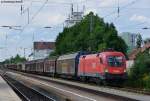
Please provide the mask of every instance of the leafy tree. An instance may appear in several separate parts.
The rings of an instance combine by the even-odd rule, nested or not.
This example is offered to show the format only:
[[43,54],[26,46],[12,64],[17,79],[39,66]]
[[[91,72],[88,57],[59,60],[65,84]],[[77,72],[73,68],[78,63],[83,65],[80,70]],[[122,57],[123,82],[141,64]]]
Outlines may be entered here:
[[137,43],[136,41],[137,47],[138,48],[140,48],[142,43],[142,38],[141,34],[138,34],[137,39]]
[[56,48],[54,53],[53,54],[57,55],[64,54],[70,52],[81,51],[79,50],[87,51],[98,52],[103,50],[107,48],[113,48],[118,51],[120,51],[126,54],[127,46],[124,41],[123,41],[121,37],[118,36],[118,33],[113,23],[109,24],[104,22],[103,18],[101,18],[97,15],[94,15],[93,12],[91,12],[87,15],[86,15],[82,21],[78,23],[73,26],[68,28],[64,28],[63,32],[59,33],[56,40]]
[[150,57],[149,50],[144,51],[146,52],[140,53],[139,53],[135,61],[134,66],[130,69],[129,78],[128,82],[130,86],[138,87],[143,88],[148,87],[150,90],[150,84],[147,82],[150,81]]
[[100,51],[102,51],[106,49],[106,43],[101,43],[103,44],[99,44],[98,49]]
[[11,63],[15,64],[23,62],[27,61],[26,60],[25,58],[21,57],[17,54],[15,57],[11,57],[10,59],[5,59],[7,60],[3,61],[3,64],[7,64]]

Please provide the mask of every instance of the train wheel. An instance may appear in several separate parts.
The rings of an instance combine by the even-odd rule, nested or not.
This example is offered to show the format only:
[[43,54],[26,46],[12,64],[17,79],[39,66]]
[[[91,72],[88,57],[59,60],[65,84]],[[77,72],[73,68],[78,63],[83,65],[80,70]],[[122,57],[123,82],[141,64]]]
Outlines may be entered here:
[[102,80],[102,85],[107,86],[107,84],[106,80]]
[[80,77],[80,78],[82,82],[86,83],[86,77]]
[[97,79],[96,77],[95,82],[97,85],[102,85],[103,84],[102,79],[101,81],[98,77]]

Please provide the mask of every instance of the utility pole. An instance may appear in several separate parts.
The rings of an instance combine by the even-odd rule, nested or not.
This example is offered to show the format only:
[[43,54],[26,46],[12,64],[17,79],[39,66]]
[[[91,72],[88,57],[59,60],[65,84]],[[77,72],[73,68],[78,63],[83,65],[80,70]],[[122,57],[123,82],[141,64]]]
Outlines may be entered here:
[[27,8],[28,16],[28,25],[30,22],[30,17],[29,12],[29,8]]
[[120,12],[119,0],[118,1],[118,5],[117,9],[118,7],[117,12],[119,18],[120,14],[119,16]]
[[30,9],[28,8],[24,9],[23,5],[21,5],[21,10],[20,8],[21,12],[21,16],[22,15],[26,12],[27,12],[27,21],[29,25],[30,21]]
[[33,60],[35,56],[34,47],[34,32],[33,35],[33,41],[32,39],[33,43],[32,41],[33,47],[31,50],[31,51],[33,54]]
[[24,59],[26,56],[26,49],[28,48],[23,47],[19,47],[20,50],[21,48],[21,52],[23,50]]
[[21,12],[21,16],[23,13],[23,5],[21,5],[21,10],[20,8]]
[[34,41],[34,34],[33,32],[32,41],[33,43]]
[[[2,51],[1,50],[6,49],[4,47],[0,47],[0,51],[0,55],[2,55]],[[2,58],[0,58],[1,61]],[[0,56],[1,57],[2,57],[4,56]]]
[[24,58],[26,58],[26,49],[28,48],[23,48],[24,54]]
[[90,18],[90,34],[93,30],[93,15],[91,13]]
[[5,42],[5,58],[7,58],[7,41],[8,37],[6,32],[6,36],[5,39],[6,37]]

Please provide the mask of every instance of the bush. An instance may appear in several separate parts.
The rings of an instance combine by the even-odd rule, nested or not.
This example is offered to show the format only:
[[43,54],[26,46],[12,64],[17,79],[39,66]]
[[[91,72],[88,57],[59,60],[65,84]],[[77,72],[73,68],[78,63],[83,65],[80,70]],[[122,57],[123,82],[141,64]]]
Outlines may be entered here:
[[150,89],[150,55],[148,50],[144,51],[146,52],[140,53],[139,53],[135,61],[135,63],[133,67],[131,68],[129,73],[127,74],[129,74],[129,78],[127,82],[126,83],[127,85],[133,87],[146,89]]
[[144,79],[143,77],[144,87],[145,89],[150,90],[150,73],[149,75],[145,75]]

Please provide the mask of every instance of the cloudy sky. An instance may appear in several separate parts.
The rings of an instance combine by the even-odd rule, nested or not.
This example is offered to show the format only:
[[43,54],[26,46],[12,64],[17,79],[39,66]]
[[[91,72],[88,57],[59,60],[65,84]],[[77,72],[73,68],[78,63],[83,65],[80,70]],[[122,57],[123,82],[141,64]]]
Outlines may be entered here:
[[[47,0],[23,0],[23,4],[17,4],[13,3],[14,4],[6,3],[0,3],[0,57],[0,61],[1,61],[12,56],[15,56],[17,53],[24,57],[24,48],[26,48],[26,56],[27,56],[32,52],[33,42],[34,41],[55,41],[56,38],[58,34],[62,31],[64,22],[67,18],[70,12],[71,4],[72,2],[74,5],[74,9],[77,10],[77,6],[79,11],[83,10],[83,6],[85,6],[85,14],[86,14],[91,11],[92,11],[100,16],[104,18],[105,22],[113,22],[115,25],[119,33],[125,32],[140,33],[141,33],[143,38],[145,39],[150,37],[150,29],[146,30],[141,29],[144,27],[150,27],[150,12],[149,14],[150,6],[150,0],[48,0],[48,2],[45,1]],[[12,29],[10,29],[6,27],[1,27],[4,26],[20,26],[22,27],[17,27],[18,30]],[[119,17],[117,11],[119,5],[120,10]],[[50,29],[46,29],[43,27],[48,26],[52,27]],[[29,9],[29,25],[28,22],[28,7]],[[22,5],[23,9],[23,12],[21,13],[21,5]],[[9,0],[4,0],[7,1]]]

